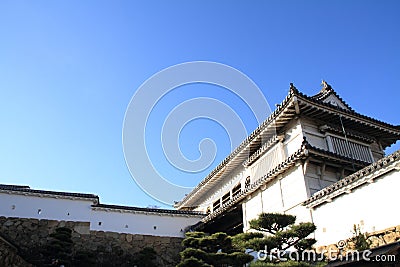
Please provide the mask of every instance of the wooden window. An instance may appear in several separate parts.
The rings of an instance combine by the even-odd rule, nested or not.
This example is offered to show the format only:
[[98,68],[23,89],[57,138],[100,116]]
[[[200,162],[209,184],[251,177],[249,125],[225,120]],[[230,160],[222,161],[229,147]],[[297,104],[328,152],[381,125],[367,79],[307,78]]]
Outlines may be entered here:
[[241,185],[239,182],[239,184],[235,186],[232,190],[232,197],[234,197],[240,194],[241,192]]
[[216,211],[219,207],[220,209],[220,204],[221,206],[220,201],[219,199],[213,203],[213,211]]
[[227,203],[230,199],[230,192],[226,193],[222,198],[222,204],[223,204]]

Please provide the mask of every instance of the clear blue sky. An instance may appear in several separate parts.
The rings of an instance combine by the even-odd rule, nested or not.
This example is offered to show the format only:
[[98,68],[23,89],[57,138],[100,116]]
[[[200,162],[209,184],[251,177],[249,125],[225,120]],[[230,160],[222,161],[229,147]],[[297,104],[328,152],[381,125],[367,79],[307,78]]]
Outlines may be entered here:
[[[321,79],[327,80],[342,97],[358,112],[396,125],[400,124],[399,112],[400,82],[400,1],[217,1],[121,1],[0,1],[0,183],[29,185],[34,188],[43,189],[94,193],[99,195],[102,203],[108,203],[141,206],[162,205],[143,193],[132,180],[124,160],[121,137],[125,110],[136,89],[152,75],[165,68],[183,62],[199,60],[220,62],[232,66],[249,76],[263,91],[272,108],[286,96],[290,81],[306,94],[313,95],[319,90]],[[214,165],[200,174],[174,174],[165,169],[165,174],[180,178],[193,186],[199,181],[230,152],[224,130],[200,121],[198,126],[188,127],[182,133],[183,152],[190,158],[196,158],[198,137],[203,134],[214,136],[217,144],[221,143]],[[236,107],[234,98],[210,86],[187,86],[203,96],[210,95]],[[165,98],[171,109],[181,96]],[[254,122],[249,121],[248,130],[256,128]],[[388,151],[398,149],[398,145]]]

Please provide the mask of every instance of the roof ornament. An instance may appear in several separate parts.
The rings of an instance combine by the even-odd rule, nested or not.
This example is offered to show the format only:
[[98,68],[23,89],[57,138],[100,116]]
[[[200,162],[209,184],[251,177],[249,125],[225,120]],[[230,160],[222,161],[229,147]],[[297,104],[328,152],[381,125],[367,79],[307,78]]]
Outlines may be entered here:
[[329,90],[333,88],[324,80],[323,79],[321,83],[322,89],[327,90]]
[[311,146],[308,141],[306,137],[307,136],[303,136],[302,147],[305,148],[309,148]]
[[298,90],[294,85],[293,83],[290,83],[290,86],[289,91],[292,93],[298,92]]

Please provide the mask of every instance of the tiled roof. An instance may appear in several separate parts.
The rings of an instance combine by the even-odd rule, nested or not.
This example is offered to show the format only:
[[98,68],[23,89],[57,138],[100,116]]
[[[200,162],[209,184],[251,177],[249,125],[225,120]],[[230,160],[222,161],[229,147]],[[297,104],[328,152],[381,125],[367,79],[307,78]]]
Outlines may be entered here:
[[134,211],[150,213],[172,214],[186,215],[201,216],[205,215],[204,213],[200,212],[193,211],[175,210],[166,209],[152,208],[147,208],[128,206],[112,205],[102,204],[98,204],[96,205],[92,205],[93,208],[99,208],[115,210],[128,211]]
[[97,201],[98,203],[98,196],[93,194],[76,193],[66,192],[53,191],[41,190],[30,189],[30,187],[28,186],[12,185],[8,185],[0,184],[0,191],[9,191],[23,193],[39,194],[39,195],[60,196],[69,197],[84,198],[93,199]]
[[351,187],[350,190],[363,184],[369,181],[363,180],[367,175],[375,173],[383,170],[387,168],[391,165],[396,162],[400,162],[400,149],[392,154],[379,160],[352,174],[329,186],[317,192],[307,200],[302,203],[309,207],[313,207],[321,204],[326,201],[319,201],[323,198],[329,198],[331,199],[347,191],[342,192],[344,188]]

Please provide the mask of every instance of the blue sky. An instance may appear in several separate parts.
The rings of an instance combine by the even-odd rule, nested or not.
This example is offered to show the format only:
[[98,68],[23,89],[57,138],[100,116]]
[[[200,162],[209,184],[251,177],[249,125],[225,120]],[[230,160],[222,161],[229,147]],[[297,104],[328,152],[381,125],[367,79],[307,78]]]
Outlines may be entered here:
[[[132,179],[125,163],[121,139],[124,114],[131,98],[139,86],[155,73],[167,67],[180,63],[197,60],[218,62],[234,67],[249,76],[262,90],[272,108],[286,96],[290,81],[306,94],[313,95],[319,90],[321,79],[327,80],[346,102],[358,112],[396,125],[400,124],[397,107],[399,103],[400,39],[400,3],[396,1],[217,1],[92,1],[0,1],[0,183],[29,185],[34,188],[65,191],[97,193],[103,203],[143,206],[154,205],[164,206],[142,192]],[[200,180],[230,152],[226,131],[209,121],[194,121],[183,129],[181,143],[184,154],[193,159],[198,156],[197,141],[205,136],[213,138],[219,148],[213,165],[197,174],[175,173],[167,167],[160,171],[191,187]],[[243,118],[249,132],[257,126],[245,107],[241,108],[238,99],[217,87],[209,85],[188,85],[174,95],[165,98],[165,103],[158,108],[159,115],[154,116],[152,129],[158,129],[163,114],[185,99],[195,96],[209,96],[228,103]],[[149,153],[157,160],[161,150],[154,145]],[[387,151],[392,152],[400,146],[396,145]],[[153,131],[152,138],[157,139],[157,131]]]

